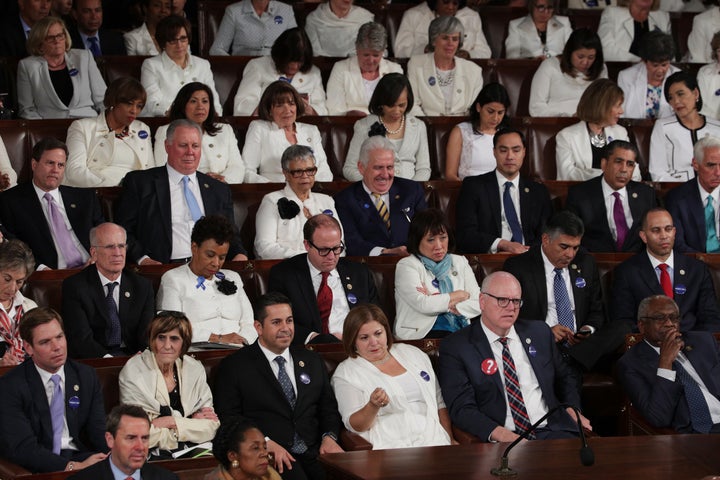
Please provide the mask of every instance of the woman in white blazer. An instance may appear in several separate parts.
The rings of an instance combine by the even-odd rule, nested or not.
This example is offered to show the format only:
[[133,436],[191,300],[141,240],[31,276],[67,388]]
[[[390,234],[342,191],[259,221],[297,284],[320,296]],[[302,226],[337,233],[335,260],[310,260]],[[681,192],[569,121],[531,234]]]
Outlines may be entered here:
[[548,58],[542,62],[533,76],[529,100],[529,114],[534,117],[544,117],[575,116],[579,99],[587,87],[595,80],[599,78],[607,78],[607,69],[604,63],[602,46],[597,35],[588,29],[583,28],[574,31],[568,40],[561,55]]
[[282,170],[286,180],[284,189],[264,195],[256,216],[256,232],[254,244],[257,259],[278,259],[287,258],[306,252],[303,230],[307,220],[316,214],[327,214],[339,220],[333,198],[327,195],[312,192],[317,168],[312,149],[303,145],[292,145],[283,152],[281,160]]
[[283,152],[291,145],[299,144],[309,146],[313,151],[318,170],[315,180],[320,181],[332,181],[333,175],[327,162],[319,130],[316,126],[297,122],[297,118],[304,114],[305,103],[296,90],[286,81],[275,81],[268,86],[260,99],[259,112],[260,119],[252,121],[248,128],[242,155],[245,160],[246,169],[245,182],[250,183],[283,182],[284,178],[280,162]]
[[17,174],[12,167],[8,153],[2,140],[0,137],[0,191],[13,187],[17,184]]
[[[556,136],[556,154],[557,180],[586,181],[601,174],[600,165],[605,146],[613,140],[629,140],[626,129],[616,123],[622,115],[623,91],[610,79],[598,79],[589,86],[581,98],[577,110],[577,115],[581,122],[562,129]],[[636,168],[633,174],[633,180],[641,180],[640,169]]]
[[661,118],[672,115],[673,111],[665,99],[663,92],[663,86],[667,78],[680,69],[671,65],[670,61],[674,58],[674,41],[671,36],[659,31],[652,31],[642,37],[639,53],[642,61],[619,72],[618,79],[618,84],[625,94],[625,99],[623,107],[625,118]]
[[338,57],[347,57],[355,51],[353,40],[356,36],[360,26],[374,20],[374,15],[364,8],[353,5],[352,0],[329,0],[322,3],[314,10],[308,14],[305,24],[305,30],[311,42],[315,56]]
[[403,258],[397,263],[395,275],[395,295],[396,307],[395,336],[400,339],[441,338],[468,325],[470,319],[480,315],[479,298],[480,288],[474,273],[465,257],[449,253],[454,247],[453,234],[442,212],[436,209],[427,209],[416,214],[410,224],[407,245],[409,256]]
[[635,39],[635,22],[642,23],[645,33],[658,29],[664,33],[671,34],[671,26],[668,12],[657,10],[652,10],[653,7],[657,8],[658,0],[629,0],[629,6],[609,6],[603,10],[597,32],[601,40],[606,61],[625,61],[638,62],[641,58],[637,55],[640,39]]
[[326,115],[325,94],[320,70],[312,64],[313,56],[313,51],[309,40],[303,29],[297,27],[285,31],[279,36],[273,45],[270,56],[259,57],[249,61],[243,72],[243,76],[234,100],[234,115],[239,116],[257,115],[260,98],[268,85],[278,80],[284,81],[293,86],[301,96],[305,105],[305,111],[307,115]]
[[165,18],[158,23],[156,37],[162,51],[161,54],[147,59],[143,62],[141,70],[141,81],[147,93],[147,101],[143,116],[166,116],[177,93],[184,85],[190,82],[200,82],[206,84],[212,90],[215,101],[215,110],[222,116],[222,107],[215,86],[213,74],[209,62],[202,58],[190,55],[188,47],[192,38],[191,25],[185,18],[176,15],[172,15]]
[[436,18],[443,16],[453,16],[459,20],[464,27],[460,44],[464,47],[463,54],[468,58],[490,58],[492,53],[483,32],[481,18],[476,11],[466,6],[466,0],[444,2],[443,0],[428,0],[405,11],[396,35],[394,45],[394,58],[407,58],[424,53],[427,45],[432,43],[428,36],[428,29],[431,22]]
[[327,85],[327,100],[326,104],[329,115],[368,114],[368,104],[378,83],[383,76],[389,73],[403,73],[402,67],[398,64],[384,59],[383,54],[387,47],[387,34],[385,28],[377,22],[369,22],[362,25],[358,31],[355,47],[355,55],[334,64]]
[[430,53],[414,56],[409,60],[407,69],[409,78],[415,97],[414,115],[439,116],[447,116],[466,115],[470,106],[482,87],[483,82],[482,69],[474,63],[455,56],[459,48],[463,46],[464,27],[456,17],[444,16],[433,20],[429,25]]
[[688,61],[695,63],[707,63],[716,59],[716,49],[711,46],[712,39],[720,28],[720,6],[714,6],[703,12],[694,16],[692,29],[687,39],[688,55]]
[[28,37],[28,50],[32,56],[21,59],[18,65],[17,82],[19,117],[27,119],[72,118],[94,117],[101,111],[106,85],[89,50],[71,49],[71,39],[63,21],[55,17],[46,17],[35,24]]
[[505,58],[548,58],[552,56],[560,55],[572,32],[572,28],[569,18],[565,16],[553,15],[557,5],[555,0],[529,0],[528,5],[529,15],[510,21],[508,27],[508,35],[505,41]]
[[412,110],[414,101],[413,93],[406,76],[400,73],[394,73],[383,76],[374,92],[369,105],[371,114],[355,123],[353,135],[343,168],[343,176],[350,181],[358,181],[363,178],[357,167],[362,143],[370,136],[378,134],[387,137],[393,145],[395,153],[395,176],[418,181],[428,181],[431,173],[427,133],[425,123],[405,112]]
[[720,59],[717,52],[720,50],[720,32],[716,32],[712,38],[711,44],[713,52],[712,61],[699,69],[697,76],[698,86],[703,99],[702,113],[716,119],[720,119]]
[[[208,85],[198,82],[191,82],[181,88],[171,106],[168,118],[170,122],[179,119],[187,119],[199,124],[203,131],[201,155],[198,170],[220,181],[232,184],[243,182],[245,174],[245,165],[241,156],[236,136],[232,126],[226,123],[220,123],[215,110],[214,94]],[[168,125],[158,127],[154,140],[155,161],[158,166],[164,165],[167,161],[167,153],[164,145],[167,133]]]
[[127,55],[150,56],[159,55],[162,46],[156,41],[156,27],[161,20],[171,14],[170,2],[163,0],[142,0],[140,4],[144,18],[144,23],[139,27],[124,34],[124,39]]
[[64,184],[76,187],[91,188],[113,186],[118,186],[126,174],[131,171],[148,169],[155,166],[150,129],[146,124],[136,119],[142,110],[145,103],[145,92],[139,81],[129,77],[122,77],[115,80],[109,85],[104,99],[105,111],[96,117],[76,120],[69,126],[66,142],[69,153],[65,169]]

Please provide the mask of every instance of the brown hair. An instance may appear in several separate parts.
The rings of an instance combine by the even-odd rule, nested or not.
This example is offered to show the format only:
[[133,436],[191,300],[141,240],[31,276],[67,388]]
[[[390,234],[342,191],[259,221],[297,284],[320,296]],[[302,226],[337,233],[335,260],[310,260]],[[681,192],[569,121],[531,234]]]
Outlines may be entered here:
[[604,78],[600,78],[591,83],[584,91],[579,101],[577,109],[577,117],[586,122],[598,123],[603,122],[614,105],[623,101],[624,97],[623,91],[614,81]]
[[363,304],[352,309],[345,319],[343,329],[343,343],[344,349],[349,357],[356,358],[357,356],[355,345],[360,328],[364,325],[372,321],[377,321],[385,329],[387,340],[387,348],[389,351],[393,343],[393,336],[387,316],[379,306],[372,304]]
[[120,104],[130,102],[134,100],[140,100],[145,105],[147,98],[146,91],[140,82],[134,78],[130,77],[119,77],[111,82],[107,87],[104,98],[103,103],[106,109],[110,109]]
[[159,311],[149,325],[148,330],[149,344],[152,350],[153,343],[160,334],[169,332],[177,328],[183,341],[180,357],[184,356],[187,352],[192,342],[192,327],[190,321],[184,313],[181,312],[167,311]]
[[267,86],[261,97],[258,108],[258,115],[263,120],[272,121],[272,107],[280,102],[283,97],[290,97],[296,105],[296,118],[301,117],[305,112],[304,102],[299,94],[292,85],[285,81],[279,80]]
[[19,330],[21,339],[32,346],[33,344],[33,332],[36,327],[52,322],[53,320],[57,320],[62,330],[64,331],[64,326],[61,315],[55,310],[49,307],[37,307],[26,312],[20,320]]

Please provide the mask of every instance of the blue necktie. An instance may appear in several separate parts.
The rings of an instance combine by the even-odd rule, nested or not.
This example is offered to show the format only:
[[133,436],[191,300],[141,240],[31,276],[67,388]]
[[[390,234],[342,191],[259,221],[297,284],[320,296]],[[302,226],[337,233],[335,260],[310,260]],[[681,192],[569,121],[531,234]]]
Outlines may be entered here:
[[53,453],[57,455],[61,454],[62,442],[62,436],[64,425],[64,397],[61,384],[61,379],[59,375],[55,374],[50,377],[53,384],[53,394],[50,405],[50,411],[53,433]]
[[556,268],[554,270],[555,274],[553,287],[555,300],[555,306],[559,324],[564,326],[575,332],[571,303],[562,274],[562,269]]
[[[278,356],[274,359],[278,366],[279,369],[278,374],[278,380],[285,396],[290,404],[291,408],[295,409],[296,397],[292,383],[285,369],[285,365],[286,360],[282,356]],[[293,445],[290,450],[294,453],[303,453],[307,450],[307,446],[303,440],[296,431],[294,434]]]
[[511,241],[521,243],[523,243],[523,238],[522,229],[511,196],[511,192],[510,190],[513,186],[512,182],[509,181],[504,184],[503,203],[506,218],[512,232],[512,236]]
[[200,208],[196,198],[193,193],[189,187],[189,180],[190,180],[188,176],[183,176],[182,180],[183,184],[183,191],[186,201],[188,207],[193,221],[197,222],[202,216],[202,212]]
[[705,214],[706,234],[706,253],[716,253],[720,252],[720,242],[718,238],[716,230],[715,213],[712,202],[712,196],[708,195],[704,213]]
[[692,426],[695,431],[703,433],[709,433],[713,425],[712,420],[707,403],[698,384],[686,371],[677,360],[673,364],[677,376],[677,380],[684,386],[685,397],[688,404]]
[[91,37],[87,37],[90,44],[89,49],[93,55],[93,56],[98,57],[96,56],[101,56],[101,53],[98,39],[95,35]]
[[107,332],[107,341],[109,347],[119,347],[121,343],[121,327],[118,308],[113,296],[114,288],[119,284],[116,282],[110,282],[106,284],[108,289],[107,294],[105,299],[110,321]]

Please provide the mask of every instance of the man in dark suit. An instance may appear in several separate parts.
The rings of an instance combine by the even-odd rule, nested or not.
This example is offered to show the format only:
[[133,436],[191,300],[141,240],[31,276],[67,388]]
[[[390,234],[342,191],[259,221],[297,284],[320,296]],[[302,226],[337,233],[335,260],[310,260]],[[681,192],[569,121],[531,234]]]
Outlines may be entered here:
[[638,310],[638,329],[644,336],[644,340],[632,347],[617,363],[618,378],[634,405],[648,422],[658,428],[673,428],[681,433],[720,433],[720,354],[716,340],[709,332],[688,332],[681,335],[679,327],[680,316],[678,307],[673,300],[663,295],[654,295],[642,300]]
[[27,35],[29,31],[35,24],[35,23],[49,15],[51,6],[51,0],[18,0],[19,15],[9,15],[0,22],[0,56],[25,57],[29,55],[26,46]]
[[[61,316],[49,307],[40,307],[26,312],[20,325],[20,334],[30,358],[0,378],[0,426],[0,450],[5,458],[33,472],[44,472],[78,470],[87,467],[104,459],[107,454],[94,452],[107,452],[104,436],[104,403],[100,384],[94,370],[90,367],[67,359],[67,348]],[[84,444],[85,439],[89,440],[89,445]]]
[[718,217],[720,210],[720,146],[720,138],[710,136],[706,136],[697,141],[693,148],[694,157],[692,163],[696,173],[696,177],[673,189],[665,196],[665,204],[673,219],[676,229],[676,249],[682,253],[691,252],[720,253],[720,247]]
[[657,205],[654,189],[647,185],[630,180],[636,167],[637,147],[632,143],[621,140],[615,140],[606,145],[601,163],[602,175],[571,187],[568,191],[566,208],[579,216],[585,225],[585,232],[582,238],[582,246],[591,252],[638,252],[642,246],[638,233],[640,229],[641,218],[646,211]]
[[337,440],[341,423],[335,398],[324,363],[317,353],[307,350],[301,346],[290,346],[294,335],[293,313],[288,298],[275,291],[261,296],[254,306],[255,326],[259,336],[257,341],[223,360],[216,375],[214,394],[215,408],[222,422],[234,416],[240,416],[254,421],[268,438],[268,451],[274,454],[276,468],[285,479],[324,479],[326,473],[317,458],[319,454],[342,452]]
[[74,480],[115,480],[115,478],[132,478],[138,471],[142,480],[177,480],[178,476],[174,473],[146,462],[149,448],[150,422],[146,413],[141,406],[126,404],[119,404],[112,409],[107,418],[107,429],[105,437],[111,453],[106,459],[67,478]]
[[[223,215],[234,225],[234,219],[231,192],[229,186],[197,171],[201,153],[202,131],[198,125],[188,120],[182,119],[171,122],[168,128],[165,148],[168,155],[167,165],[146,170],[129,172],[121,183],[123,187],[116,213],[117,222],[127,230],[130,260],[142,265],[164,263],[185,263],[191,256],[191,233],[195,222],[204,215],[216,214]],[[248,260],[236,227],[227,257],[234,261]]]
[[153,288],[150,281],[125,268],[126,258],[126,235],[123,228],[112,223],[104,223],[90,231],[90,252],[93,263],[80,272],[64,280],[62,287],[62,314],[67,319],[66,326],[71,358],[99,358],[109,355],[116,356],[132,355],[147,348],[147,326],[154,316],[155,301]]
[[[485,441],[498,442],[512,442],[550,410],[562,402],[580,408],[580,396],[576,377],[570,373],[557,348],[551,330],[543,322],[517,320],[522,300],[522,290],[518,281],[508,272],[495,272],[484,279],[480,296],[481,316],[469,326],[446,337],[441,343],[438,374],[443,395],[453,424]],[[571,409],[560,409],[549,417],[545,426],[535,432],[537,439],[566,438],[578,435],[577,423]],[[580,416],[584,428],[590,428],[589,420]]]
[[335,195],[335,199],[338,215],[342,223],[347,244],[348,255],[359,256],[397,255],[407,256],[406,242],[410,223],[415,213],[427,207],[421,184],[415,181],[394,177],[395,152],[392,143],[383,136],[373,136],[364,141],[360,150],[358,168],[364,178]]
[[465,253],[493,253],[502,252],[521,253],[526,251],[528,247],[539,243],[543,225],[552,212],[551,200],[547,188],[520,175],[526,149],[525,137],[519,130],[504,129],[497,132],[493,139],[496,169],[489,173],[477,176],[466,177],[463,181],[457,201],[456,218],[456,236],[458,248]]
[[277,291],[287,296],[293,306],[295,333],[294,343],[300,345],[307,343],[336,343],[341,341],[344,321],[351,308],[366,303],[380,304],[372,273],[366,265],[350,261],[340,256],[344,249],[340,224],[334,217],[320,213],[308,219],[304,226],[304,243],[307,253],[297,255],[273,266],[270,271],[268,291]]
[[[20,184],[0,194],[0,220],[9,233],[28,244],[40,269],[49,268],[75,268],[84,266],[89,258],[89,230],[104,221],[98,200],[93,190],[62,186],[68,151],[64,143],[56,139],[48,137],[41,140],[33,148],[31,165],[33,177],[31,182]],[[71,229],[65,228],[69,224]]]
[[680,330],[684,332],[693,330],[720,331],[720,312],[711,275],[707,266],[701,261],[684,255],[673,249],[676,237],[672,218],[666,209],[654,208],[647,212],[642,222],[641,239],[646,245],[646,251],[639,253],[618,265],[613,272],[613,322],[621,322],[627,330],[636,327],[635,315],[642,299],[652,295],[664,294],[674,299],[681,312]]
[[541,245],[532,247],[528,252],[508,259],[502,268],[516,277],[523,288],[523,304],[520,314],[521,318],[543,320],[551,327],[557,344],[564,356],[569,356],[585,370],[591,370],[602,356],[615,351],[623,341],[623,331],[607,325],[602,296],[599,274],[594,258],[579,248],[584,231],[583,222],[570,211],[561,211],[554,214],[547,222]]
[[126,55],[126,50],[122,33],[111,30],[102,29],[103,16],[102,0],[74,0],[71,14],[77,25],[69,27],[73,48],[88,49],[96,56],[105,55]]

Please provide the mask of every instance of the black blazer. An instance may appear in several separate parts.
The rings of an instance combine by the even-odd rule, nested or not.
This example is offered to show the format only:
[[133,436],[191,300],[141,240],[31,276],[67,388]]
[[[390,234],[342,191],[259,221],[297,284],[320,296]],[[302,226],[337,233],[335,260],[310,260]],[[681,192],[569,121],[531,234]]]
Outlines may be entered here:
[[[73,475],[68,477],[68,480],[115,480],[109,463],[111,458],[109,457],[104,460],[84,469]],[[173,472],[149,463],[145,463],[140,469],[142,480],[178,480],[179,477]]]
[[26,47],[26,37],[18,13],[14,13],[5,18],[0,24],[0,56],[22,57],[27,57],[29,54]]
[[[0,450],[5,458],[35,473],[64,470],[69,460],[82,460],[94,452],[108,452],[105,437],[105,418],[104,405],[101,387],[94,369],[86,365],[67,360],[64,369],[65,375],[66,419],[70,435],[79,450],[76,454],[69,458],[52,453],[53,433],[49,406],[44,385],[32,359],[28,359],[0,378],[0,426]],[[83,443],[84,439],[89,439],[89,446]],[[73,407],[77,402],[79,406]]]
[[255,421],[263,433],[289,451],[296,431],[308,446],[308,454],[316,456],[319,450],[322,434],[330,432],[338,436],[341,423],[336,401],[323,360],[318,354],[301,347],[290,347],[294,366],[297,389],[297,398],[295,408],[291,408],[271,368],[257,341],[222,360],[214,384],[214,406],[222,422],[236,415]]
[[[585,232],[582,238],[582,244],[589,252],[616,252],[616,243],[612,236],[608,222],[608,214],[605,204],[601,182],[602,175],[578,184],[570,187],[567,194],[566,208],[579,216],[585,225]],[[641,228],[641,219],[645,212],[657,205],[654,189],[647,185],[638,182],[630,181],[626,187],[630,211],[632,218],[632,224],[620,251],[627,252],[638,252],[643,245],[638,233]]]
[[[101,28],[98,32],[100,51],[101,49],[101,55],[127,55],[123,37],[121,33],[112,30],[108,30]],[[78,27],[74,25],[68,28],[71,36],[73,48],[82,49],[87,49],[77,28]]]
[[[292,304],[295,329],[295,336],[292,342],[298,345],[303,345],[306,338],[312,332],[321,333],[322,325],[316,295],[310,275],[310,271],[307,261],[307,254],[300,254],[274,265],[270,270],[268,290],[280,292],[288,296]],[[366,265],[348,260],[341,257],[336,268],[342,280],[342,285],[347,299],[352,294],[356,302],[347,301],[351,309],[366,302],[381,305],[372,273]]]
[[[127,230],[128,242],[128,261],[135,262],[145,255],[163,263],[169,263],[172,249],[171,202],[167,167],[163,166],[146,170],[134,171],[127,174],[122,182],[122,190],[116,210],[116,222]],[[198,171],[197,178],[200,187],[202,200],[206,215],[217,214],[224,216],[235,226],[231,193],[227,184],[218,181]],[[235,233],[230,243],[229,260],[239,253],[246,254],[241,242],[238,230],[234,227]]]
[[[28,244],[34,255],[37,264],[43,264],[54,269],[58,267],[58,256],[55,248],[50,229],[32,182],[27,182],[18,185],[0,194],[0,216],[2,223],[12,235]],[[68,219],[77,237],[86,250],[90,249],[89,230],[105,221],[94,189],[88,189],[60,186],[59,190],[62,197]]]
[[[488,253],[493,242],[502,235],[500,193],[495,170],[482,175],[466,177],[463,181],[456,204],[456,235],[458,247],[463,253]],[[521,176],[519,180],[520,202],[520,217],[525,245],[534,245],[540,243],[543,226],[552,213],[552,204],[547,188],[543,185]]]
[[[684,255],[675,249],[673,275],[674,299],[680,309],[681,317],[680,329],[684,332],[692,330],[720,331],[720,312],[711,275],[707,266],[704,262]],[[618,265],[613,271],[613,307],[612,320],[626,324],[627,328],[637,331],[637,312],[640,301],[648,296],[664,294],[656,273],[646,252],[642,251]]]
[[669,191],[665,198],[666,207],[673,219],[676,228],[675,243],[675,249],[682,253],[693,252],[706,252],[706,233],[704,211],[704,201],[700,197],[697,176],[681,185]]
[[[106,331],[109,321],[105,300],[105,290],[99,279],[96,265],[90,265],[80,272],[65,279],[62,285],[62,310],[70,355],[74,358],[99,358],[109,353],[106,338]],[[153,287],[149,280],[126,269],[122,272],[119,294],[119,311],[123,341],[126,353],[131,355],[146,349],[148,335],[147,328],[154,315],[155,303]]]

